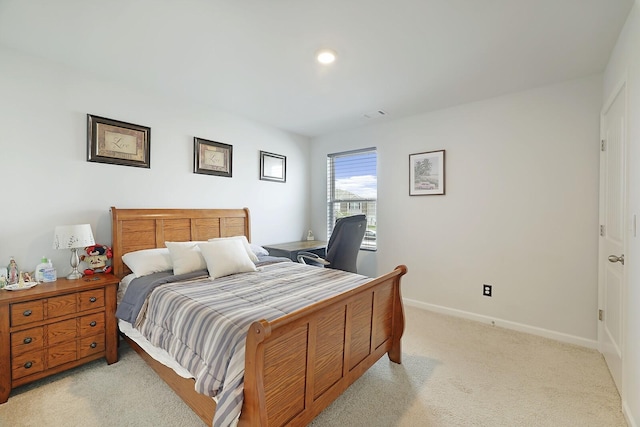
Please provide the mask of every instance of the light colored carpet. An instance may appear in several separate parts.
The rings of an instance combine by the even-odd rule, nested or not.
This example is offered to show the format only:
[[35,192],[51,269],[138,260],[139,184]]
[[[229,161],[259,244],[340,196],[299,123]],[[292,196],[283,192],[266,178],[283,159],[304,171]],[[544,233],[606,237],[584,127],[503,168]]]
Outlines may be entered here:
[[[620,399],[601,355],[595,351],[539,337],[408,307],[406,311],[407,326],[403,342],[403,365],[396,365],[384,357],[327,409],[313,421],[312,426],[365,426],[369,427],[406,426],[537,426],[626,426],[620,407]],[[97,426],[203,426],[202,422],[125,343],[121,345],[119,362],[109,366],[102,360],[15,390],[7,403],[0,406],[0,426]]]

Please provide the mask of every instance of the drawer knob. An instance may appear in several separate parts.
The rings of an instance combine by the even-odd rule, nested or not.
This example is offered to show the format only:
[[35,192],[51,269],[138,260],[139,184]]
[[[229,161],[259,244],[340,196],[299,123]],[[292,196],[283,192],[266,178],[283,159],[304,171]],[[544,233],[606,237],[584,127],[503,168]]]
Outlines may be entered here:
[[96,342],[92,342],[90,345],[91,348],[95,348],[97,347],[97,343]]
[[30,316],[32,314],[32,310],[27,310],[23,312],[23,315],[26,316]]
[[30,361],[26,363],[25,362],[24,367],[26,369],[30,369],[33,365],[31,361]]
[[92,321],[90,324],[91,327],[95,327],[97,324],[97,322],[96,321]]
[[90,297],[89,300],[91,303],[96,302],[97,298],[95,297]]
[[32,342],[32,338],[30,337],[28,337],[24,339],[23,342],[24,344],[28,344]]

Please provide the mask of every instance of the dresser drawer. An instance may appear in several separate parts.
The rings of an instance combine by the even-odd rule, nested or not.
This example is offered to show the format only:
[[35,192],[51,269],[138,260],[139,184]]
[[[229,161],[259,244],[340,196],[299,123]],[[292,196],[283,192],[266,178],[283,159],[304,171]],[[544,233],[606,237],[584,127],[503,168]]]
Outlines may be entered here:
[[95,308],[104,307],[105,303],[104,293],[104,289],[97,289],[93,290],[87,291],[80,293],[80,311],[89,310]]
[[105,330],[105,317],[104,312],[100,312],[93,314],[89,315],[79,318],[79,336],[82,337],[92,335],[99,333],[103,333]]
[[75,361],[77,358],[77,345],[76,341],[72,341],[63,344],[51,347],[46,350],[47,358],[47,367],[48,369],[65,363]]
[[83,338],[80,340],[79,349],[79,357],[81,358],[86,357],[93,354],[103,352],[105,351],[105,334],[101,334],[95,336]]
[[57,297],[47,298],[47,319],[49,319],[75,313],[77,312],[77,294],[73,294],[65,295]]
[[16,326],[44,320],[44,300],[36,300],[23,303],[11,304],[11,326]]
[[12,359],[12,378],[15,379],[43,371],[44,367],[43,360],[43,351],[36,351],[31,353],[17,356]]
[[43,349],[43,327],[37,327],[11,334],[11,340],[12,354],[15,356],[30,351],[37,351]]
[[77,335],[77,319],[69,319],[69,320],[58,322],[47,326],[47,341],[49,346],[54,345],[58,343],[69,341],[75,339]]

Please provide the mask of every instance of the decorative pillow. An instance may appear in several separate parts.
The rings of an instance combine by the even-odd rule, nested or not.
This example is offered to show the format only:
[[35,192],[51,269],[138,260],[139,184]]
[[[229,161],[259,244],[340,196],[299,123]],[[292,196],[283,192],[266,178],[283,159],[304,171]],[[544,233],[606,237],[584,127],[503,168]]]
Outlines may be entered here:
[[236,239],[241,241],[251,261],[256,262],[258,261],[256,254],[254,254],[248,241],[246,236],[242,235],[238,236],[236,236],[221,238],[217,238],[209,239],[209,242],[211,242],[219,240],[229,240]]
[[174,275],[186,274],[194,271],[207,269],[207,267],[198,245],[203,242],[190,241],[188,242],[165,242],[170,254],[174,272]]
[[239,239],[217,239],[210,242],[200,244],[199,246],[206,263],[209,274],[214,279],[220,277],[238,273],[256,271],[256,266],[249,257],[243,244]]
[[254,244],[250,244],[251,251],[257,256],[265,256],[269,255],[269,253],[266,249],[261,246]]
[[155,249],[149,249],[130,252],[122,256],[122,260],[126,264],[136,277],[140,277],[159,272],[168,271],[173,269],[172,261],[168,248],[157,248]]

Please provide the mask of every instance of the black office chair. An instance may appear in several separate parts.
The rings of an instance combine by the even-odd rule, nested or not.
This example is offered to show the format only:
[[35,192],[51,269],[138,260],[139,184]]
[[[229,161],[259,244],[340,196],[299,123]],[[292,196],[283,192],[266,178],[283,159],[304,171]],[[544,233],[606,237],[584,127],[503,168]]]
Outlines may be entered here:
[[333,231],[327,245],[326,260],[315,254],[307,252],[299,252],[297,258],[299,263],[322,266],[357,273],[356,263],[359,251],[364,235],[366,228],[366,216],[363,214],[340,218],[337,220]]

